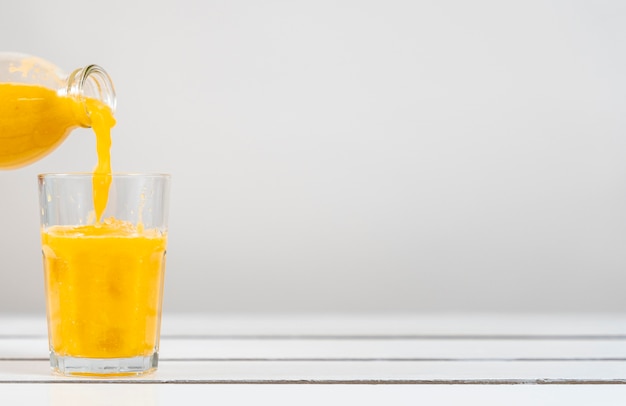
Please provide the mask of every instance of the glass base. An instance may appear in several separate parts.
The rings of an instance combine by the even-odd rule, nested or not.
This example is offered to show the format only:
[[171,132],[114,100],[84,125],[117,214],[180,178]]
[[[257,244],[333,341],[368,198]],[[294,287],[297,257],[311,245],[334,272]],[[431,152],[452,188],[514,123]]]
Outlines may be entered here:
[[51,351],[50,356],[50,363],[54,372],[64,375],[77,376],[112,377],[113,376],[131,376],[147,374],[156,371],[158,364],[158,353],[156,352],[150,355],[126,358],[86,358],[80,357],[60,356]]

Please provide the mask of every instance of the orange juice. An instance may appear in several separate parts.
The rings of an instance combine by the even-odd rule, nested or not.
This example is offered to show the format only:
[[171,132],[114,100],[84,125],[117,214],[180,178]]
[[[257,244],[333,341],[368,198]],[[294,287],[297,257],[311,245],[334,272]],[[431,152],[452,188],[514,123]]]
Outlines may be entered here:
[[85,116],[84,108],[79,101],[69,97],[59,97],[55,91],[42,86],[6,83],[0,83],[0,169],[11,169],[31,163],[41,158],[49,153],[62,143],[71,130],[80,126],[80,118]]
[[165,260],[166,236],[155,230],[143,230],[128,223],[112,219],[108,219],[99,224],[72,227],[64,226],[54,226],[47,229],[42,235],[46,284],[50,349],[60,356],[99,358],[120,358],[152,355],[158,348],[162,294]]

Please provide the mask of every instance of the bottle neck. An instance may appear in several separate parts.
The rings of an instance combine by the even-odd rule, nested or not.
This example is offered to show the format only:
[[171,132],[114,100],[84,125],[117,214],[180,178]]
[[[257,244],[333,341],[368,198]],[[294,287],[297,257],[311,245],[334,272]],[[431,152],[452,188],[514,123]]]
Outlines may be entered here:
[[94,99],[99,101],[110,108],[112,113],[115,113],[116,103],[116,96],[113,84],[111,79],[104,69],[97,65],[90,65],[85,67],[74,70],[68,77],[65,91],[67,95],[77,100],[81,101],[84,108],[84,115],[82,110],[79,115],[79,120],[84,127],[91,127],[91,123],[90,114],[85,103],[85,99]]

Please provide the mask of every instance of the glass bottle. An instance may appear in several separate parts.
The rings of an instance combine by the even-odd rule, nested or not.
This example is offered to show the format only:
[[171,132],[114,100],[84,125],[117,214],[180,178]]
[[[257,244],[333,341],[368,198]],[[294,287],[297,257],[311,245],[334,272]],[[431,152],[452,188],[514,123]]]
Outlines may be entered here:
[[116,97],[113,83],[107,72],[96,64],[76,69],[66,76],[57,66],[43,59],[29,55],[12,53],[0,53],[0,170],[18,168],[39,160],[57,148],[76,127],[91,127],[90,115],[87,101],[91,99],[106,106],[114,113],[116,104]]

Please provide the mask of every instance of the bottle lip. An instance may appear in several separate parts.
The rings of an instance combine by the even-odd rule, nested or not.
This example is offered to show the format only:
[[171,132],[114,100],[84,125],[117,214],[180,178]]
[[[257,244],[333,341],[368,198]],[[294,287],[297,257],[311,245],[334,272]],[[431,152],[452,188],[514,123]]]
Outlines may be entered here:
[[92,98],[100,101],[110,108],[113,114],[116,108],[116,93],[111,78],[105,70],[98,65],[93,64],[85,67],[74,70],[68,77],[66,91],[68,95],[83,100],[87,98]]

